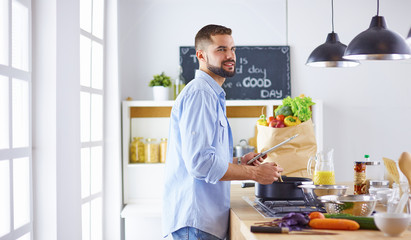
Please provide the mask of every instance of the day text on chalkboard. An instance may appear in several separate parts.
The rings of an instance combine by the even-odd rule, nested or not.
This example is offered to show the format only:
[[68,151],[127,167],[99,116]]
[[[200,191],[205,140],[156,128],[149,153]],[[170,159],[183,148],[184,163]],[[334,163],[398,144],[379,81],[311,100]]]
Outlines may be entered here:
[[[236,46],[236,73],[234,77],[228,78],[222,86],[226,93],[226,98],[230,100],[257,99],[282,99],[291,95],[290,76],[290,50],[289,46]],[[187,83],[193,79],[195,71],[199,68],[198,61],[196,57],[194,46],[180,46],[180,64],[183,70],[183,76]]]

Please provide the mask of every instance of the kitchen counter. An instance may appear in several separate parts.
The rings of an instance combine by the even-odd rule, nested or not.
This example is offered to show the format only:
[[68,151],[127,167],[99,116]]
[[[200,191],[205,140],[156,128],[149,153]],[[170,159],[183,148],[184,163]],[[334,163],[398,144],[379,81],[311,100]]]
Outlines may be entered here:
[[[246,188],[241,188],[241,184],[232,184],[231,189],[230,230],[230,240],[258,240],[281,239],[286,239],[290,240],[294,239],[315,240],[321,239],[346,240],[348,239],[353,240],[360,239],[358,240],[371,239],[382,239],[387,240],[392,238],[390,237],[386,237],[381,231],[375,230],[337,231],[338,230],[311,230],[309,231],[328,233],[333,233],[333,235],[308,235],[304,233],[293,232],[289,234],[263,233],[252,233],[249,228],[257,222],[262,222],[271,221],[273,218],[265,218],[247,202],[242,197],[247,197],[250,199],[254,199],[254,187]],[[411,239],[411,233],[410,228],[404,232],[402,236],[394,239]]]

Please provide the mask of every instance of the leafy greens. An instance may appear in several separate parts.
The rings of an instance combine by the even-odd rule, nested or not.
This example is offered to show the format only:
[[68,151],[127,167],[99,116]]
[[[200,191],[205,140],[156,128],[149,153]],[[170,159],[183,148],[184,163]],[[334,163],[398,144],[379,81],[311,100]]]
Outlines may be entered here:
[[311,113],[310,106],[314,105],[315,104],[310,97],[301,96],[293,98],[292,99],[289,95],[287,98],[283,99],[282,103],[284,103],[276,109],[275,112],[276,116],[280,109],[286,106],[290,106],[294,116],[298,117],[302,122],[309,120],[311,117]]

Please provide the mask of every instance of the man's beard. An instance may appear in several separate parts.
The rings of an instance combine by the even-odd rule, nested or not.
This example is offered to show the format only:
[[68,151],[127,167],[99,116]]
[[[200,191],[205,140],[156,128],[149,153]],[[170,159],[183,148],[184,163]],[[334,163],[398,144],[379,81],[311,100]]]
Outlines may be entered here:
[[[227,60],[227,61],[222,62],[220,67],[214,66],[207,63],[207,67],[210,71],[219,76],[224,77],[222,78],[233,77],[235,74],[235,62],[231,60]],[[233,62],[234,64],[233,68],[234,68],[232,72],[224,70],[223,65],[223,64],[227,62]]]

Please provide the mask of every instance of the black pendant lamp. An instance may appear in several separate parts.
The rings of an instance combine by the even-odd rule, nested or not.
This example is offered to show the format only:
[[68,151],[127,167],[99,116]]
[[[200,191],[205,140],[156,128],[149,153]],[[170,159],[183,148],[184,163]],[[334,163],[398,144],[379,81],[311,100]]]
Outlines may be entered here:
[[377,0],[377,15],[372,18],[369,28],[356,36],[349,44],[345,52],[344,58],[352,60],[399,60],[411,58],[411,50],[403,37],[399,34],[392,31],[388,30],[384,17],[378,15],[379,13],[379,0]]
[[360,63],[358,61],[348,60],[343,58],[344,53],[347,46],[341,43],[339,40],[338,34],[334,32],[334,19],[333,0],[331,1],[332,15],[332,32],[327,35],[326,42],[314,49],[310,55],[307,60],[306,65],[314,67],[351,67],[356,66]]
[[411,47],[411,27],[407,37],[407,40],[406,40]]

